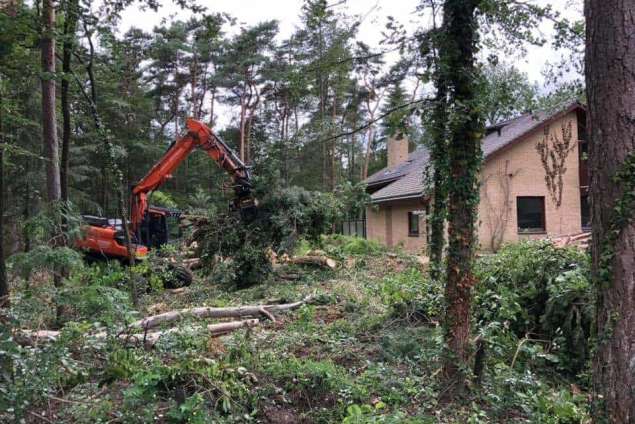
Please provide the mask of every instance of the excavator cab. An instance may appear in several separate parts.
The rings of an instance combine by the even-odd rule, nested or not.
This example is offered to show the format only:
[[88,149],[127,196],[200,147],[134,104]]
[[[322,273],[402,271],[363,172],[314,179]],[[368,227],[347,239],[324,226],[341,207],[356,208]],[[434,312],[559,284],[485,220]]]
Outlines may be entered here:
[[[115,219],[90,215],[82,215],[83,221],[87,224],[84,229],[85,235],[80,239],[75,241],[76,246],[84,250],[93,257],[111,257],[126,258],[129,256],[125,240],[125,236],[121,219]],[[148,252],[148,248],[133,238],[131,247],[134,251],[136,258],[141,258],[146,256]]]
[[171,232],[170,229],[178,220],[182,211],[162,207],[150,206],[147,211],[139,227],[137,236],[145,246],[152,248],[158,248],[168,243],[173,236],[175,236],[175,232]]

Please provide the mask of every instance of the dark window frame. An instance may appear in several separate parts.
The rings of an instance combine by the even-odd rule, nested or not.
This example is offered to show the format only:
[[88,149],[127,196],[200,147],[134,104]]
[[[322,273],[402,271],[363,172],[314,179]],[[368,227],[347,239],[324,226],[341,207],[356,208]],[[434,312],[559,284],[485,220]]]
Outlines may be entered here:
[[[546,227],[546,215],[545,196],[516,196],[517,222],[517,230],[519,234],[544,234],[547,232]],[[521,199],[540,199],[542,208],[541,215],[541,228],[520,228],[519,212],[520,212],[519,208]]]
[[[419,237],[420,235],[420,222],[419,215],[415,214],[412,212],[408,212],[408,218],[407,222],[408,228],[408,236],[411,237]],[[413,218],[415,219],[416,225],[416,232],[412,231],[411,223]]]
[[[590,198],[588,193],[582,193],[580,197],[581,222],[581,227],[582,231],[591,231],[591,221],[590,216],[591,212],[590,203]],[[585,223],[585,217],[588,218]]]

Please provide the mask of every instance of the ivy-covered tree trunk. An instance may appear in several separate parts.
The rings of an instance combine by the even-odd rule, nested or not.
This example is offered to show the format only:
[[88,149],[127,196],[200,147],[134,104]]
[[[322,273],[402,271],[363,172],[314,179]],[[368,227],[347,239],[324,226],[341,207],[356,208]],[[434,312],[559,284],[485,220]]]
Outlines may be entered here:
[[9,305],[9,290],[5,264],[4,251],[4,186],[4,152],[5,142],[3,126],[3,101],[1,87],[2,81],[0,81],[0,309]]
[[593,272],[597,285],[596,337],[597,344],[593,367],[594,414],[596,422],[635,423],[635,145],[635,1],[614,1],[586,0],[585,9],[587,28],[586,53],[586,85],[589,108],[590,161],[592,209],[592,240]]
[[[441,276],[443,253],[445,245],[445,225],[447,213],[448,181],[448,152],[446,128],[447,124],[447,88],[445,80],[442,76],[438,74],[436,83],[437,91],[433,113],[431,133],[432,133],[431,162],[433,166],[433,204],[430,225],[430,245],[429,249],[431,268],[431,277],[436,280]],[[437,69],[437,73],[442,72]]]
[[61,196],[59,161],[59,151],[56,124],[55,59],[55,12],[53,0],[43,0],[42,7],[41,65],[42,69],[41,83],[42,87],[42,127],[45,156],[47,160],[46,164],[47,180],[47,193],[49,202],[54,202],[59,200]]
[[444,30],[440,53],[440,59],[446,78],[449,93],[448,126],[448,156],[449,160],[448,203],[448,244],[445,322],[447,351],[444,360],[444,375],[449,386],[446,393],[451,397],[461,393],[466,385],[467,372],[470,355],[470,310],[472,299],[472,290],[475,280],[472,268],[476,242],[475,227],[479,197],[478,176],[481,160],[480,142],[483,131],[477,100],[475,56],[477,50],[476,17],[477,0],[446,0],[444,7]]

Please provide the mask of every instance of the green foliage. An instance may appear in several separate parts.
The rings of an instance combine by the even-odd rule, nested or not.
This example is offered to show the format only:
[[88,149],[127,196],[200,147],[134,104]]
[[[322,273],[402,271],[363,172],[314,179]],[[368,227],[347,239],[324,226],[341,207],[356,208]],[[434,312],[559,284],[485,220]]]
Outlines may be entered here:
[[[518,339],[524,338],[546,340],[544,348],[552,360],[557,362],[557,367],[574,375],[583,370],[589,357],[588,341],[592,320],[592,295],[589,283],[590,266],[588,256],[573,248],[561,249],[546,241],[537,241],[505,246],[498,254],[482,258],[476,267],[480,283],[477,287],[476,300],[477,321],[485,333],[492,337],[503,336],[509,331]],[[508,345],[509,350],[516,345]]]
[[494,367],[485,397],[490,401],[493,408],[492,414],[503,421],[509,416],[509,411],[517,410],[529,417],[535,422],[554,424],[569,424],[590,422],[587,402],[584,395],[572,393],[570,390],[553,388],[528,369],[521,373],[500,362]]
[[438,320],[444,307],[443,292],[443,287],[440,282],[428,279],[417,268],[410,268],[400,273],[385,276],[379,285],[376,293],[383,303],[391,307],[393,316],[411,321],[425,321]]
[[[387,118],[382,122],[385,138],[395,137],[400,139],[408,135],[410,123],[409,122],[409,118],[411,111],[409,108],[403,106],[408,103],[408,99],[404,90],[402,87],[401,82],[397,82],[389,89],[388,98],[382,110],[382,113],[388,113]],[[393,109],[398,109],[391,113],[390,113]]]
[[257,216],[251,221],[243,221],[236,213],[220,213],[212,216],[204,226],[197,231],[196,239],[201,247],[202,259],[211,264],[215,279],[229,287],[244,288],[265,281],[271,270],[271,264],[266,252],[269,248],[276,252],[292,252],[300,237],[314,243],[319,242],[322,234],[331,232],[340,216],[341,206],[335,197],[330,193],[311,192],[295,187],[279,189],[266,192],[259,190],[262,195],[259,199]]
[[354,184],[350,182],[345,182],[337,187],[335,194],[337,198],[341,203],[342,210],[346,217],[351,218],[357,218],[363,216],[366,206],[369,204],[370,196],[366,190],[366,184],[362,183]]
[[167,193],[162,191],[157,190],[152,192],[150,200],[149,200],[152,205],[173,209],[177,209],[178,205],[171,195]]
[[83,265],[81,254],[75,250],[67,247],[50,247],[45,245],[41,245],[28,252],[16,254],[10,258],[9,263],[12,269],[23,278],[27,279],[35,272],[42,271],[46,271],[59,274],[65,270],[74,269],[80,269]]
[[118,266],[112,267],[108,266],[104,267],[93,266],[74,273],[64,286],[59,295],[59,304],[64,306],[64,319],[75,321],[88,321],[107,325],[124,324],[135,315],[127,288],[127,280],[128,274]]
[[291,393],[302,401],[309,402],[317,400],[325,400],[324,398],[332,395],[348,388],[348,385],[345,370],[329,361],[316,361],[309,359],[290,358],[271,363],[266,365],[264,371],[273,378],[282,383],[287,391]]
[[[124,391],[125,401],[132,411],[136,411],[145,403],[158,397],[169,402],[174,397],[182,402],[170,411],[169,415],[176,423],[180,419],[184,419],[188,422],[204,422],[205,417],[230,414],[249,395],[247,386],[254,378],[252,374],[242,367],[236,368],[225,362],[203,358],[185,357],[171,365],[155,363],[143,369],[139,369],[131,378],[132,385]],[[198,387],[206,387],[206,392],[196,392]]]
[[345,258],[354,255],[375,255],[380,254],[386,251],[386,247],[373,240],[364,239],[359,237],[347,236],[339,234],[334,234],[332,235],[322,237],[320,244],[324,251],[331,255],[341,258]]
[[501,63],[490,63],[483,68],[483,82],[480,87],[482,91],[480,94],[485,116],[489,125],[493,125],[499,122],[513,118],[523,113],[526,113],[536,108],[537,87],[529,82],[528,77],[512,66],[507,66]]

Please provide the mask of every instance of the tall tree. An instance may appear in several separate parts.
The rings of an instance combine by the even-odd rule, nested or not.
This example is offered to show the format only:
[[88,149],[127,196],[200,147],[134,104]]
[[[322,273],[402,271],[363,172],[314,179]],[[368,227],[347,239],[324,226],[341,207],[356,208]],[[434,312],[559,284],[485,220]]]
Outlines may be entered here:
[[60,99],[63,123],[62,128],[61,163],[60,164],[60,185],[61,199],[68,202],[68,184],[69,162],[71,129],[70,92],[70,82],[71,62],[74,44],[79,11],[79,0],[66,0],[65,9],[63,31],[63,41],[62,64],[63,77],[61,83],[61,99]]
[[41,81],[42,89],[42,128],[45,156],[47,160],[46,166],[47,180],[47,197],[49,202],[59,201],[61,197],[61,189],[59,159],[59,150],[56,123],[56,94],[55,71],[55,10],[53,0],[43,0],[42,5],[41,63],[42,71]]
[[593,388],[595,400],[594,410],[596,422],[631,423],[635,421],[635,223],[635,95],[635,1],[613,1],[585,0],[585,13],[587,25],[586,52],[586,87],[589,109],[590,160],[593,235],[592,240],[593,272],[598,288],[596,324],[597,349],[593,363]]
[[486,118],[487,124],[492,125],[504,120],[512,118],[522,113],[531,111],[536,108],[537,96],[537,87],[529,82],[527,75],[521,72],[513,66],[508,66],[502,63],[491,63],[483,67],[483,83],[481,87],[481,96],[485,118]]
[[443,32],[440,50],[440,66],[446,68],[444,72],[449,93],[448,165],[451,182],[448,188],[448,236],[447,279],[445,293],[446,308],[444,325],[448,350],[444,359],[444,374],[450,386],[448,390],[449,395],[460,393],[466,386],[468,363],[470,356],[470,309],[472,298],[472,288],[475,282],[472,267],[476,242],[475,227],[479,197],[478,176],[481,160],[480,141],[483,131],[477,96],[476,66],[477,40],[477,13],[478,0],[446,0],[443,10]]
[[3,128],[3,110],[4,106],[3,99],[3,82],[0,78],[0,308],[5,307],[9,301],[9,290],[5,264],[4,239],[5,241],[4,220],[4,214],[5,210],[4,199],[4,156],[5,140]]
[[225,86],[231,93],[231,100],[239,105],[240,110],[239,125],[240,136],[238,149],[240,158],[245,162],[249,162],[250,150],[249,135],[256,111],[261,99],[261,90],[266,68],[270,61],[268,53],[273,44],[274,38],[278,31],[278,25],[276,21],[268,21],[247,29],[243,29],[230,43],[222,60],[222,71]]

